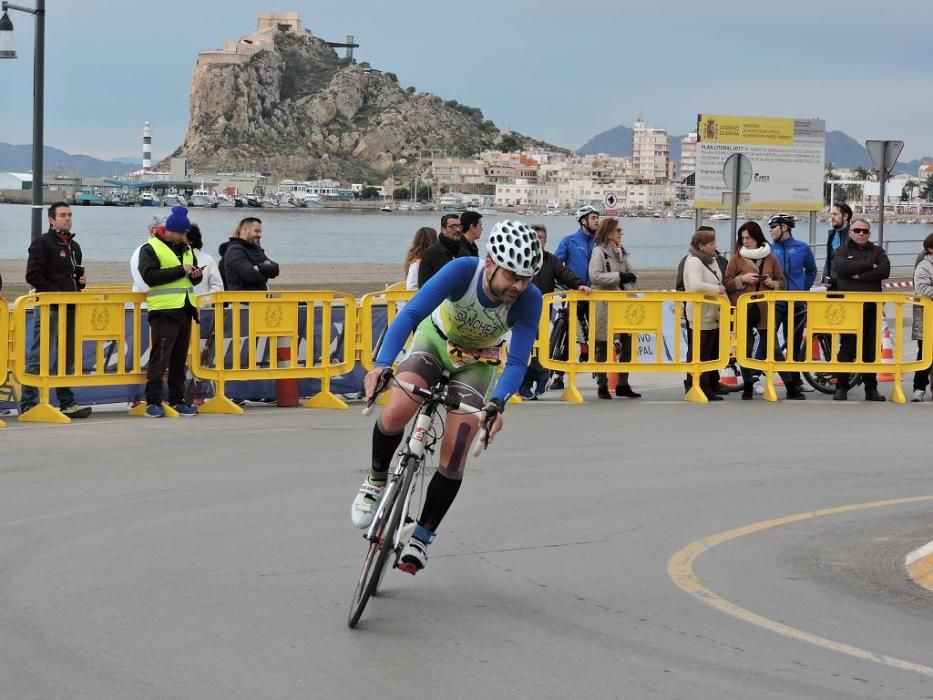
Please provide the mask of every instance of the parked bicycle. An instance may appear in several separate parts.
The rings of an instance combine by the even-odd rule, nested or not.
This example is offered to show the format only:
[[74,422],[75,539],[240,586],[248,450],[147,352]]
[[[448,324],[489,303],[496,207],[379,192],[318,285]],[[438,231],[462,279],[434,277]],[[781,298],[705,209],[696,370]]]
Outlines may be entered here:
[[[434,452],[434,446],[443,434],[443,427],[439,432],[435,427],[441,407],[449,411],[461,411],[460,398],[448,392],[450,376],[445,370],[435,385],[427,389],[401,380],[394,376],[391,369],[385,369],[372,396],[363,411],[364,416],[370,414],[375,398],[393,382],[416,400],[422,401],[406,439],[402,444],[395,467],[390,471],[372,522],[364,536],[369,544],[360,576],[354,592],[348,618],[348,627],[355,628],[371,596],[377,595],[383,577],[389,566],[411,573],[400,560],[402,550],[415,525],[415,513],[419,504],[414,503],[416,490],[423,494],[424,466],[427,454]],[[476,456],[488,445],[487,434],[497,415],[491,413],[486,415],[472,454]],[[469,413],[483,413],[470,409]]]

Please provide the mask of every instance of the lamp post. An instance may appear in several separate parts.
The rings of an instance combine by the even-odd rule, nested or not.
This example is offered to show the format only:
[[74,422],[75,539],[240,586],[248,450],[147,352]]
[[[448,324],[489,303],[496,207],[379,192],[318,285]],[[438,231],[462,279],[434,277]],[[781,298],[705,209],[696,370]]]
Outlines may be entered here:
[[45,0],[35,0],[36,5],[35,9],[14,5],[4,0],[1,8],[3,13],[0,17],[0,58],[13,59],[17,57],[13,44],[13,24],[8,15],[8,9],[35,15],[34,77],[33,128],[32,151],[32,191],[31,240],[39,238],[43,232],[42,214],[43,204],[43,145],[44,95],[44,48],[45,26]]

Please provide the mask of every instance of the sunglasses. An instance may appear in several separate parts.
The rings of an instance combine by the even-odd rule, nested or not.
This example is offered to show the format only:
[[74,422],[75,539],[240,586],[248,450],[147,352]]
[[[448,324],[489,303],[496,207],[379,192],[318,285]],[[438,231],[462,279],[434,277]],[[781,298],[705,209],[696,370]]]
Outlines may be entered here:
[[849,232],[857,234],[862,234],[866,235],[870,234],[870,229],[868,228],[851,228]]

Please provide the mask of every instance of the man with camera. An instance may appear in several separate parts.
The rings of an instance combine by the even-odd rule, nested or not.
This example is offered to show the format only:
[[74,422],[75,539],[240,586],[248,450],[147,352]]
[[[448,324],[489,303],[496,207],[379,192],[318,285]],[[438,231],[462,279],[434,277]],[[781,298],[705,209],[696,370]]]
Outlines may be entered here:
[[[86,285],[86,276],[82,261],[82,252],[72,231],[72,211],[66,202],[57,202],[50,206],[48,211],[49,231],[32,242],[28,250],[26,281],[37,292],[80,292]],[[41,309],[37,305],[34,310],[31,340],[26,359],[26,374],[38,374],[40,367]],[[55,392],[62,413],[70,418],[86,418],[91,414],[92,408],[77,405],[72,389],[60,386]],[[75,307],[69,304],[66,308],[66,372],[71,375],[74,370],[74,349]],[[50,368],[58,356],[58,305],[49,305],[49,350],[51,359]],[[39,399],[38,391],[35,387],[23,385],[19,411],[21,417],[34,407]]]
[[177,206],[152,238],[140,249],[139,272],[147,287],[148,322],[151,330],[150,351],[145,392],[147,405],[145,417],[164,418],[163,397],[163,375],[168,369],[168,402],[181,417],[197,416],[197,409],[184,402],[185,370],[193,319],[197,322],[197,306],[194,302],[194,287],[203,277],[203,266],[199,266],[192,250],[184,237],[191,227],[186,207]]

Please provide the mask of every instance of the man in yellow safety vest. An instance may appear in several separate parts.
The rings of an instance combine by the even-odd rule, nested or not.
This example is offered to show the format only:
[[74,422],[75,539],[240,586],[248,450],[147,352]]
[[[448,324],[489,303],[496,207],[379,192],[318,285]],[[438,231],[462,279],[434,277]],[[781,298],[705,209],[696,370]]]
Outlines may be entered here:
[[202,273],[192,250],[185,240],[185,234],[191,226],[185,207],[174,207],[164,226],[140,250],[139,271],[143,280],[149,287],[147,292],[148,320],[151,331],[151,341],[145,393],[147,404],[145,416],[155,418],[164,417],[162,380],[164,372],[168,368],[168,403],[182,416],[197,416],[197,409],[184,402],[185,367],[193,320],[197,323],[197,308],[194,302],[194,285],[201,281]]

